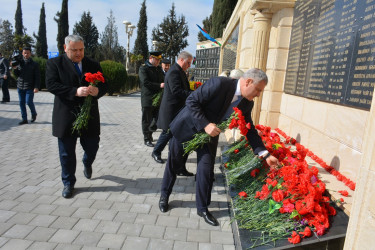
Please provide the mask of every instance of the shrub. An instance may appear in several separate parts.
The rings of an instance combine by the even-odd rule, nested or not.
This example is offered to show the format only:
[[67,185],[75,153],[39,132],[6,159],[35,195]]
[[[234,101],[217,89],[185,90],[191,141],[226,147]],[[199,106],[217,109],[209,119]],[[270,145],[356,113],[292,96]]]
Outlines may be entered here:
[[127,77],[127,73],[125,68],[123,64],[108,60],[100,62],[100,64],[103,70],[103,74],[108,85],[108,94],[111,95],[116,92],[121,92],[121,90],[125,88]]
[[40,57],[33,57],[32,59],[37,63],[39,64],[41,81],[40,86],[40,90],[42,89],[46,89],[45,79],[46,71],[46,65],[47,59]]
[[128,75],[128,76],[126,85],[124,90],[123,88],[124,93],[125,92],[128,92],[132,90],[136,90],[140,88],[140,84],[139,77],[137,74],[132,74]]

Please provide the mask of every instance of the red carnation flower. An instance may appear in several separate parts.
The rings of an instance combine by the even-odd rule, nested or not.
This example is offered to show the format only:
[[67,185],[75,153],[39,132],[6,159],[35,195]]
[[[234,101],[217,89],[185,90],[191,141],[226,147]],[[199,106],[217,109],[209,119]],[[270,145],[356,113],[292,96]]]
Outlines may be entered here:
[[235,149],[234,152],[235,154],[239,153],[239,149]]
[[255,169],[251,171],[250,175],[253,177],[254,177],[261,171],[259,169]]
[[243,191],[241,191],[238,195],[241,197],[239,198],[244,198],[248,197],[247,193]]
[[340,194],[346,197],[348,196],[348,192],[345,190],[341,190],[337,192],[341,193]]
[[301,239],[299,235],[298,235],[294,230],[292,234],[290,239],[289,237],[288,240],[290,243],[295,244],[300,243]]
[[308,237],[310,237],[312,233],[310,228],[308,227],[306,227],[304,231],[299,233],[300,234],[301,234],[303,238]]

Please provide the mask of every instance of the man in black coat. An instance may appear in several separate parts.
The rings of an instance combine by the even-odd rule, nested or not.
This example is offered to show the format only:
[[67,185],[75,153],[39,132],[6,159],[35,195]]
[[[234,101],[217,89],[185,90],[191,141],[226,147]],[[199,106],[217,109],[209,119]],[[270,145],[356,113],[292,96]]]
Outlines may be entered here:
[[34,93],[38,93],[40,86],[40,73],[39,64],[33,61],[31,57],[31,47],[25,47],[22,51],[23,59],[17,66],[13,65],[12,66],[14,73],[17,77],[17,88],[22,119],[19,123],[19,125],[28,124],[27,115],[26,104],[29,106],[32,118],[30,122],[34,122],[36,120],[37,114],[34,103]]
[[8,87],[8,79],[10,74],[9,69],[9,64],[7,59],[2,56],[1,51],[0,53],[0,86],[2,89],[2,93],[3,95],[1,103],[3,104],[7,102],[10,102],[10,97]]
[[144,62],[146,63],[139,68],[139,76],[141,88],[141,95],[142,117],[142,130],[144,137],[144,144],[150,147],[154,147],[153,141],[152,134],[156,129],[156,122],[159,109],[152,106],[153,97],[161,91],[164,86],[164,75],[162,70],[159,65],[162,58],[161,56],[161,52],[156,51],[152,51],[150,54],[149,59]]
[[[189,52],[182,51],[179,55],[176,63],[171,67],[166,76],[163,97],[159,112],[159,118],[157,123],[158,127],[162,129],[162,132],[159,137],[151,156],[152,156],[155,161],[159,163],[165,163],[161,158],[161,153],[172,136],[169,130],[169,125],[178,113],[185,105],[185,101],[191,92],[188,79],[187,79],[185,71],[190,67],[193,57]],[[187,171],[184,163],[184,167],[176,174],[188,176],[194,175]],[[184,156],[184,161],[186,162],[188,156]]]
[[[100,136],[100,120],[98,104],[98,99],[107,93],[107,83],[99,83],[95,86],[91,86],[85,79],[84,73],[93,73],[102,72],[100,64],[84,56],[84,43],[83,38],[77,35],[70,35],[65,38],[64,49],[66,53],[60,56],[47,61],[46,74],[46,84],[49,91],[55,95],[52,119],[52,135],[58,138],[58,143],[60,159],[62,170],[61,176],[64,187],[62,194],[63,198],[68,198],[72,197],[76,180],[75,174],[76,168],[76,155],[75,151],[77,139],[80,136],[80,142],[84,151],[83,160],[85,177],[90,180],[92,173],[92,163],[94,162],[99,146]],[[83,129],[79,132],[72,132],[73,123],[83,104],[85,99],[88,95],[92,95],[92,103],[88,125],[87,129]]]
[[242,111],[246,121],[251,123],[251,127],[246,136],[254,152],[265,159],[270,166],[277,166],[277,159],[269,154],[255,128],[251,118],[251,112],[254,104],[252,100],[262,92],[266,85],[268,80],[266,74],[262,71],[258,69],[250,69],[238,80],[225,77],[216,77],[212,78],[206,82],[189,96],[186,101],[186,105],[175,118],[170,125],[173,136],[169,143],[169,154],[164,174],[161,190],[161,195],[159,203],[159,207],[162,212],[168,211],[168,200],[176,179],[176,171],[183,163],[181,159],[184,152],[180,144],[193,138],[194,134],[204,131],[212,137],[210,142],[197,149],[196,198],[197,214],[204,218],[205,222],[216,227],[219,224],[215,217],[207,210],[211,200],[211,193],[214,176],[214,166],[220,129],[215,125],[228,118],[228,111],[232,109],[231,105],[234,100],[238,99],[239,102],[237,106]]

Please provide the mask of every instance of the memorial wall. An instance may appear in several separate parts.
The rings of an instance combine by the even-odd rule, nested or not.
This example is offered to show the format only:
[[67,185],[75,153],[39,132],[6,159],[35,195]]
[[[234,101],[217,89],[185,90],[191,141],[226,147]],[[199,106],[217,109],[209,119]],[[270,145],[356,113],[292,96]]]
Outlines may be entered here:
[[284,89],[286,93],[323,101],[369,110],[371,103],[375,81],[375,0],[298,0],[295,6],[293,23]]

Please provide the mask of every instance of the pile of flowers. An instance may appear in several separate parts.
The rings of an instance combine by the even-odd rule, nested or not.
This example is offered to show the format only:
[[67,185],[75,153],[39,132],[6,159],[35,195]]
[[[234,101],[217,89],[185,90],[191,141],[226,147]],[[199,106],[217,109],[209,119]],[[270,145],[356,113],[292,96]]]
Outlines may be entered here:
[[[77,116],[75,121],[73,122],[72,133],[77,132],[80,134],[83,129],[87,129],[89,120],[90,118],[90,114],[92,98],[94,98],[90,95],[87,95],[85,99],[80,111]],[[85,73],[85,79],[91,86],[95,86],[96,87],[99,82],[105,83],[105,80],[101,72],[98,71],[97,73]]]
[[198,81],[189,81],[190,89],[191,90],[195,90],[202,85],[202,82]]
[[[224,165],[227,169],[227,180],[232,190],[236,190],[237,195],[233,197],[234,214],[240,228],[247,229],[259,234],[252,238],[253,247],[267,244],[271,244],[280,239],[286,239],[293,244],[299,243],[304,238],[309,237],[314,233],[319,236],[325,234],[330,226],[330,216],[336,215],[336,210],[332,205],[337,202],[345,202],[342,198],[336,201],[331,201],[327,195],[325,185],[318,177],[318,168],[309,166],[305,160],[308,150],[291,138],[283,142],[277,133],[273,133],[269,127],[257,125],[258,130],[269,152],[278,159],[281,165],[277,168],[270,168],[260,159],[253,154],[246,140],[234,143],[224,154],[228,161]],[[347,190],[339,191],[344,197],[348,195]]]

